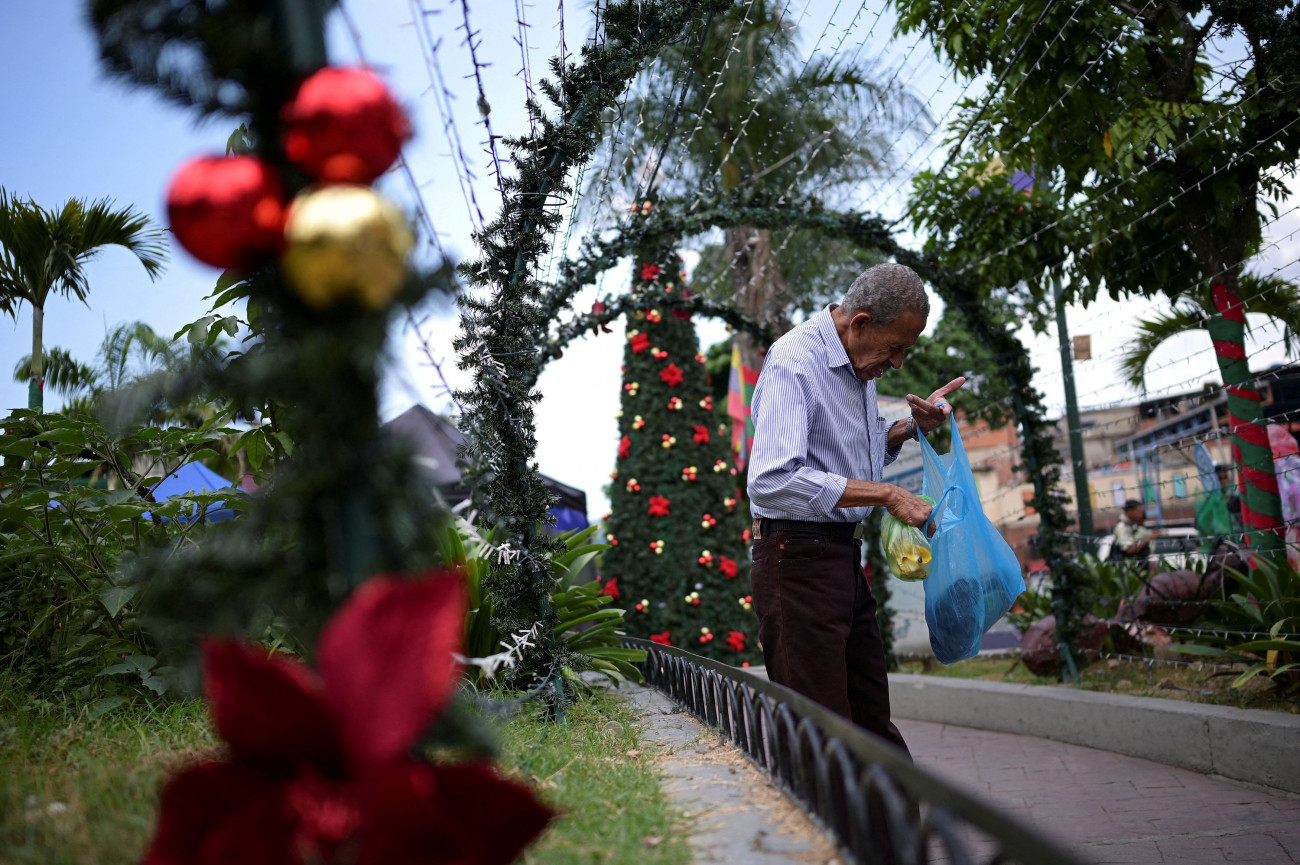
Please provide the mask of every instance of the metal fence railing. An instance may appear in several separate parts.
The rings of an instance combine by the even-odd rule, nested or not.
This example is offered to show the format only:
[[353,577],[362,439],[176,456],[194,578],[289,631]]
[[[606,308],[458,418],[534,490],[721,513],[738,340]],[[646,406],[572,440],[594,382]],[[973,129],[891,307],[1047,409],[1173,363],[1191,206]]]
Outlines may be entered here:
[[647,659],[641,666],[647,684],[661,691],[732,742],[830,834],[844,856],[854,863],[905,865],[925,863],[1055,865],[1080,865],[1081,859],[1036,830],[954,788],[912,764],[902,752],[805,697],[738,668],[645,640],[625,638],[625,645],[647,651]]

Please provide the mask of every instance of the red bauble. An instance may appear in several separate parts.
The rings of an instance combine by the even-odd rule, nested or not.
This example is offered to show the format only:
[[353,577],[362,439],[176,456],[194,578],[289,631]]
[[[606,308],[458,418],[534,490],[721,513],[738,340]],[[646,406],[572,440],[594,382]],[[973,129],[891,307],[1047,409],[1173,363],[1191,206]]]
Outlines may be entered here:
[[167,200],[170,228],[183,247],[202,262],[220,268],[248,269],[260,259],[277,253],[283,243],[285,210],[282,188],[278,177],[270,166],[251,156],[198,157],[182,165],[173,178]]
[[283,147],[289,159],[313,177],[332,182],[371,183],[391,166],[400,154],[402,143],[412,135],[409,120],[380,79],[364,68],[326,68],[318,71],[303,82],[292,100],[282,108],[282,120],[284,124]]

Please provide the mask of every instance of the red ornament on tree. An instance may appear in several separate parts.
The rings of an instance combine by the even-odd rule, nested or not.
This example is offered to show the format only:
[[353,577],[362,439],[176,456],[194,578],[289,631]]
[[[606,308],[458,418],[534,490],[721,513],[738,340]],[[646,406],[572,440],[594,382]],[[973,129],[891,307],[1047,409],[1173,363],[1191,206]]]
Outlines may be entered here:
[[402,143],[412,135],[406,115],[379,78],[364,68],[327,68],[318,71],[303,82],[292,100],[283,107],[281,116],[285,127],[283,146],[287,157],[311,176],[330,182],[371,183],[388,169],[400,154]]
[[709,442],[710,438],[709,432],[707,426],[697,425],[693,425],[694,429],[694,442],[697,444],[704,444]]
[[689,321],[692,317],[692,312],[688,310],[678,308],[674,308],[672,311],[675,319],[685,321]]
[[249,269],[261,259],[276,254],[283,245],[285,210],[282,187],[274,169],[251,155],[227,157],[200,157],[185,163],[174,176],[168,194],[168,214],[171,229],[180,243],[198,260],[218,268]]
[[745,650],[745,636],[742,632],[731,630],[728,634],[724,641],[732,649],[737,652],[741,652]]
[[669,507],[671,500],[666,497],[659,495],[655,495],[650,498],[648,512],[649,516],[656,517],[668,516],[670,512]]
[[[606,333],[612,333],[611,329],[603,323],[598,321],[593,325],[592,330],[593,335],[599,335],[601,332]],[[607,310],[606,305],[602,302],[593,303],[592,311],[592,315],[598,316],[604,314]]]
[[640,275],[643,280],[655,280],[662,272],[662,268],[654,263],[647,263],[642,266]]
[[650,339],[648,335],[643,333],[637,333],[630,338],[630,343],[633,351],[636,355],[641,353],[650,347]]
[[737,575],[737,563],[728,557],[722,556],[719,560],[719,572],[729,579],[734,579]]
[[618,450],[618,458],[625,458],[629,456],[631,451],[631,439],[627,436],[623,436],[620,442]]
[[674,364],[670,363],[667,367],[660,371],[659,375],[662,381],[670,387],[675,387],[683,381],[684,376],[680,369]]
[[667,630],[659,634],[652,634],[650,637],[651,641],[666,646],[672,646],[673,644],[670,639],[670,631]]
[[601,589],[599,594],[607,596],[617,601],[620,596],[617,584],[617,578],[611,578]]

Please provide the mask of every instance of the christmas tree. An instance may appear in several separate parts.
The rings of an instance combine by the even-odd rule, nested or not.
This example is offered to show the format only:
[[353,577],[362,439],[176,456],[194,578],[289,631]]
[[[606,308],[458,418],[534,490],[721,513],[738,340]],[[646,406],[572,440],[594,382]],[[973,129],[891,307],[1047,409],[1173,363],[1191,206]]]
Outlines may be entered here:
[[[614,596],[627,610],[627,632],[737,665],[758,661],[757,626],[750,597],[748,512],[729,450],[727,426],[719,426],[707,374],[690,312],[667,308],[667,299],[676,292],[687,292],[681,258],[670,248],[642,248],[634,260],[633,287],[643,309],[629,315],[619,430],[621,438],[611,491],[611,512],[607,518],[607,541],[614,545],[605,555],[604,593]],[[663,309],[655,307],[654,297],[665,298]]]

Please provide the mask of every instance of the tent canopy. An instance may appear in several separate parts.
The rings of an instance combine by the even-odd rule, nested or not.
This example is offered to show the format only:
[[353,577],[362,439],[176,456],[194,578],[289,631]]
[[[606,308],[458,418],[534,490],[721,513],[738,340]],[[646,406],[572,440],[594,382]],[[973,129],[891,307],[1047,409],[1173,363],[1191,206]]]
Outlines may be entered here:
[[[416,463],[429,475],[438,491],[448,503],[454,505],[468,498],[470,494],[462,479],[462,471],[457,465],[458,451],[465,441],[464,436],[451,421],[434,413],[425,406],[417,404],[401,415],[384,425],[385,430],[405,441],[414,449]],[[588,527],[585,492],[566,485],[542,474],[541,481],[559,499],[549,511],[556,519],[556,529],[561,532]]]
[[[222,477],[200,463],[196,462],[183,465],[156,485],[152,491],[155,501],[161,502],[174,496],[195,493],[213,492],[235,486],[232,482]],[[209,523],[221,522],[232,519],[236,512],[222,504],[214,504],[208,506],[205,517]]]

